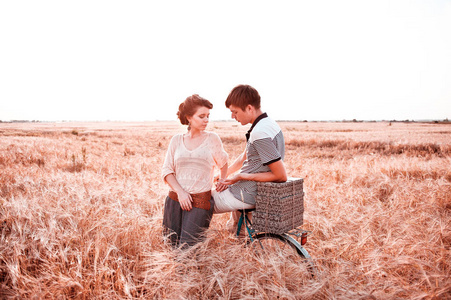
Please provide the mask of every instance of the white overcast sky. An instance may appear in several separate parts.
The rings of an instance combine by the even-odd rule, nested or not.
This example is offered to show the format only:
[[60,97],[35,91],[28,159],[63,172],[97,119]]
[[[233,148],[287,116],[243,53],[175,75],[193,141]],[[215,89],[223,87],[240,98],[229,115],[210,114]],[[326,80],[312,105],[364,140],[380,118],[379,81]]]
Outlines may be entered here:
[[235,85],[243,83],[253,85],[261,93],[263,110],[277,120],[332,120],[355,119],[368,120],[443,119],[451,117],[451,0],[410,1],[398,0],[252,1],[115,1],[79,1],[0,1],[0,120],[76,120],[83,121],[122,120],[126,121],[175,120],[178,104],[190,95],[196,93],[210,100],[215,105],[210,115],[213,120],[230,119],[230,114],[223,104],[228,94]]

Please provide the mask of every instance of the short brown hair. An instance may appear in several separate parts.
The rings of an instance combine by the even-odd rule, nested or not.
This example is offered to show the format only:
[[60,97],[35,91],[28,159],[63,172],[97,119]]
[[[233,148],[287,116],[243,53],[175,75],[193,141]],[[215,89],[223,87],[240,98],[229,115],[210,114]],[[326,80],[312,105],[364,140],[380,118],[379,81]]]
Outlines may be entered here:
[[260,96],[257,90],[249,85],[239,85],[232,89],[232,90],[229,94],[226,100],[225,104],[228,109],[232,105],[240,108],[244,111],[247,105],[251,105],[258,109],[260,108]]
[[190,124],[189,123],[186,116],[191,117],[196,113],[196,112],[199,107],[205,107],[209,109],[213,109],[213,104],[209,101],[201,97],[197,94],[194,94],[194,95],[187,97],[185,101],[184,101],[179,105],[179,109],[177,113],[177,115],[180,120],[181,124],[186,125]]

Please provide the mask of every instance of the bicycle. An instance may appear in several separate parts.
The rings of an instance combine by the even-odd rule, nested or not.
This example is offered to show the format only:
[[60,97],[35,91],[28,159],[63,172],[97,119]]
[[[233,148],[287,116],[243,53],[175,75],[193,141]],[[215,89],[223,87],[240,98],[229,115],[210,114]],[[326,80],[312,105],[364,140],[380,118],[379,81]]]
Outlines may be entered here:
[[[302,230],[295,228],[283,234],[260,231],[255,230],[252,226],[252,222],[246,214],[255,210],[255,209],[248,209],[240,210],[241,214],[238,221],[236,236],[240,236],[241,229],[244,223],[247,234],[249,237],[247,244],[253,246],[254,250],[259,254],[266,255],[270,253],[280,253],[284,258],[289,260],[295,264],[305,264],[306,269],[312,278],[317,277],[317,271],[314,263],[311,257],[307,251],[303,246],[307,241],[307,237],[310,233],[310,231]],[[294,237],[300,238],[300,242],[296,239]]]

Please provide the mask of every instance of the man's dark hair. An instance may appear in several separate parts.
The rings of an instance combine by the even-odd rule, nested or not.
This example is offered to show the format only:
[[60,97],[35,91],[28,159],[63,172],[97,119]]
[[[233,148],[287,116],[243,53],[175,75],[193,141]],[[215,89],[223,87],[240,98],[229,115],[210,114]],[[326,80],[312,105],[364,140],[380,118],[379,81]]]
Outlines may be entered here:
[[226,100],[225,104],[228,109],[232,105],[240,108],[244,111],[249,104],[258,109],[260,108],[260,96],[257,90],[249,85],[239,85],[232,89],[232,90],[229,94]]

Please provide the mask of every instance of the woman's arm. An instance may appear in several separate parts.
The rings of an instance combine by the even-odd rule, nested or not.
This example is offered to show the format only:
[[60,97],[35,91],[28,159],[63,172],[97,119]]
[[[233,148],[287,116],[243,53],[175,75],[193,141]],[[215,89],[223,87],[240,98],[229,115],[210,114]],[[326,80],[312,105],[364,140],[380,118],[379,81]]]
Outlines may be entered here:
[[190,194],[184,190],[178,182],[175,176],[172,173],[167,175],[164,179],[168,184],[171,188],[172,190],[176,192],[178,196],[178,200],[182,209],[183,210],[190,211],[192,208],[192,199]]
[[223,184],[223,179],[224,181],[227,177],[228,171],[228,164],[226,163],[220,170],[220,177],[218,180],[216,184],[216,191],[220,192],[226,189],[227,189],[227,185]]
[[216,191],[221,192],[225,190],[228,186],[230,184],[225,183],[226,178],[230,175],[241,169],[242,166],[247,156],[246,155],[246,151],[245,151],[237,157],[230,167],[228,167],[225,171],[225,177],[223,174],[223,169],[221,169],[221,175],[219,179],[217,179],[216,187]]
[[228,164],[226,163],[220,170],[220,179],[225,179],[227,177],[228,171]]

